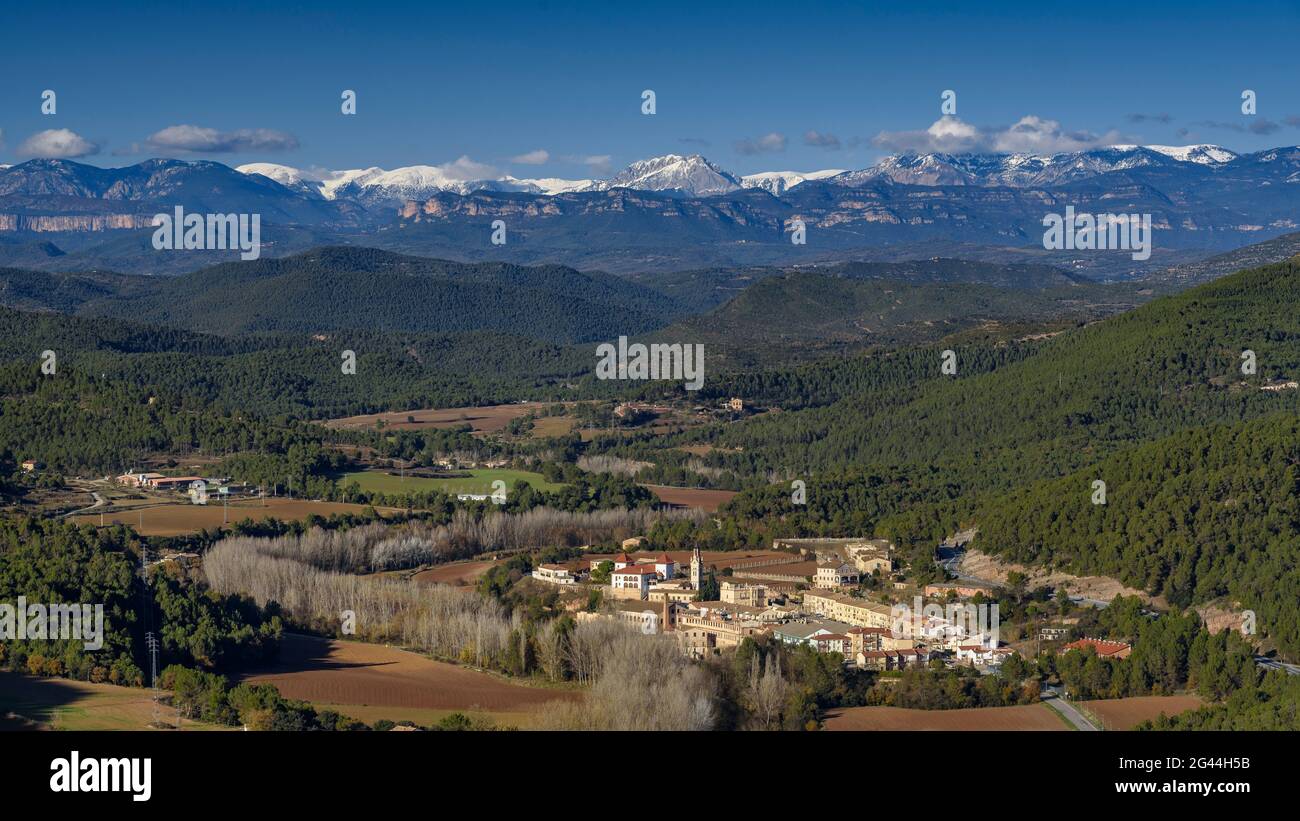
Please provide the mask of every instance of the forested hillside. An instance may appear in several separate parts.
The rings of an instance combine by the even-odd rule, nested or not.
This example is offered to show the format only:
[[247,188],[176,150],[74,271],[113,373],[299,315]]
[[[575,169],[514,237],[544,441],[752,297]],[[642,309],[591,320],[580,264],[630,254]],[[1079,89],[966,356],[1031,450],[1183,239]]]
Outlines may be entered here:
[[0,297],[15,307],[40,308],[128,319],[223,335],[247,332],[284,331],[314,333],[348,329],[429,333],[495,331],[555,342],[585,342],[639,333],[665,325],[683,311],[662,294],[607,274],[580,272],[560,266],[523,267],[502,263],[458,263],[400,255],[366,248],[326,247],[288,258],[218,265],[178,277],[92,277],[55,275],[0,269]]
[[658,340],[703,342],[715,362],[723,362],[726,369],[750,370],[847,353],[870,347],[903,347],[935,342],[957,333],[977,329],[1002,340],[1041,331],[1045,326],[1064,327],[1112,315],[1147,300],[1132,285],[1061,285],[1042,291],[966,283],[912,282],[887,279],[854,279],[817,272],[793,272],[761,279],[723,305],[705,315],[688,318],[650,336]]
[[[957,375],[941,374],[941,351],[934,349],[889,361],[897,369],[892,377],[876,377],[829,405],[776,416],[764,415],[718,433],[714,443],[745,451],[737,460],[750,470],[785,469],[808,472],[862,465],[932,464],[988,490],[1026,479],[1051,477],[1082,467],[1126,445],[1165,436],[1190,426],[1247,419],[1277,411],[1295,402],[1295,393],[1258,390],[1271,379],[1300,376],[1300,319],[1291,308],[1300,298],[1300,263],[1292,261],[1241,273],[1039,343],[1032,355],[989,370],[987,349],[957,350]],[[1258,373],[1244,376],[1240,370],[1243,350],[1255,352]],[[800,379],[799,372],[762,378],[770,386]],[[873,359],[863,359],[861,368],[880,369]]]
[[[1245,423],[1197,428],[1117,453],[1082,471],[1034,485],[982,506],[974,517],[979,526],[976,546],[1018,562],[1058,565],[1080,574],[1107,574],[1183,607],[1226,597],[1257,613],[1260,633],[1292,651],[1300,650],[1300,618],[1293,605],[1300,600],[1300,417],[1292,411]],[[1106,482],[1106,504],[1093,504],[1093,480]]]

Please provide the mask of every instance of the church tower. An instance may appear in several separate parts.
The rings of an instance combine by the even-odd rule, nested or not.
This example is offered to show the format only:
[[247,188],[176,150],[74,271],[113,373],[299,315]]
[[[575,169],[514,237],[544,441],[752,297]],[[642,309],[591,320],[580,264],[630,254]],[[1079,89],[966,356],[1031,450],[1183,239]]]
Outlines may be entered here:
[[690,583],[692,588],[697,591],[701,589],[703,577],[703,569],[701,552],[697,544],[693,551],[690,567]]

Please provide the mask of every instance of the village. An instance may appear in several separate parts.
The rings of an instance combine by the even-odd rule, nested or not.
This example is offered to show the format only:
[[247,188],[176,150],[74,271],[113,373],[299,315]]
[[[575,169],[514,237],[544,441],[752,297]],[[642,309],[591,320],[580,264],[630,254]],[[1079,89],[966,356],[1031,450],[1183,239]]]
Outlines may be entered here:
[[[935,665],[972,667],[983,673],[994,673],[1016,649],[1000,640],[995,587],[974,581],[939,582],[917,586],[908,580],[895,557],[895,546],[885,539],[778,539],[769,553],[737,559],[715,554],[711,563],[697,547],[689,555],[639,552],[647,540],[638,536],[623,541],[618,554],[591,554],[567,562],[542,564],[532,571],[532,578],[541,583],[600,591],[603,603],[597,610],[575,612],[578,620],[608,619],[624,623],[645,633],[676,637],[684,654],[697,659],[738,647],[745,639],[766,635],[788,645],[805,645],[819,652],[840,654],[847,666],[876,671],[893,671]],[[859,584],[870,576],[895,595],[893,604],[864,593]],[[1107,655],[1128,653],[1126,644],[1093,648]],[[1046,627],[1039,638],[1060,639],[1066,630]],[[1062,651],[1095,645],[1085,639],[1058,648]]]

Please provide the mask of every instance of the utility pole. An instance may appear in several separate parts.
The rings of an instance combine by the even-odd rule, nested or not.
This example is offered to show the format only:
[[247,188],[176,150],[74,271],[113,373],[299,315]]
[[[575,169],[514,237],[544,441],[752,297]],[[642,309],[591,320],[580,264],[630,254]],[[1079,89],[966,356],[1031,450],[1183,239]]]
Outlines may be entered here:
[[152,723],[156,727],[160,724],[159,705],[159,695],[157,679],[157,657],[158,643],[155,634],[151,631],[146,634],[146,644],[149,650],[151,659],[151,677],[153,694],[152,701]]

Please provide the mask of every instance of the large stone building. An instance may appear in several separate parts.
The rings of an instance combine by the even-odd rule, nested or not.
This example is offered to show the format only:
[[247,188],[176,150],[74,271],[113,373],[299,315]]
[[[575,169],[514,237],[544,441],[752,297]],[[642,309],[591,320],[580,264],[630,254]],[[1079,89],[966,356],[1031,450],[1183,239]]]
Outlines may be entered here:
[[821,616],[843,622],[851,626],[892,628],[893,618],[892,609],[887,605],[865,599],[837,593],[809,590],[803,594],[803,609]]
[[857,585],[860,579],[860,574],[857,568],[845,562],[820,564],[817,566],[814,578],[814,583],[817,588],[826,589],[834,589],[853,586]]
[[756,607],[763,607],[767,604],[768,596],[768,589],[765,585],[740,583],[728,581],[723,581],[720,586],[720,597],[721,601],[734,604],[746,605]]

